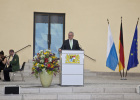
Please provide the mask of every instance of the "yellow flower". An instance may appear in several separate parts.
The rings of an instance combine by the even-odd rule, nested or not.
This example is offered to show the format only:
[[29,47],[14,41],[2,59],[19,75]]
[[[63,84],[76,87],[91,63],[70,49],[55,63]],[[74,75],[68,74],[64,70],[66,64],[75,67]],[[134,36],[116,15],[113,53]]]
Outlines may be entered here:
[[53,56],[52,56],[53,59],[57,57]]
[[48,54],[48,52],[43,53],[46,54]]
[[41,66],[42,67],[44,67],[43,63]]
[[34,66],[33,68],[32,66],[32,70],[35,70]]
[[36,62],[34,66],[37,66],[37,64]]
[[51,68],[53,68],[55,66],[51,64]]

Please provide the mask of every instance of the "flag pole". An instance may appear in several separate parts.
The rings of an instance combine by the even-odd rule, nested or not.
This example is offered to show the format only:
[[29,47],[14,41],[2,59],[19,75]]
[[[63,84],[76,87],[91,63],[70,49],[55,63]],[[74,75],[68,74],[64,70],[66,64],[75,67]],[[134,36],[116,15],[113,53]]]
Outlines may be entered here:
[[126,73],[125,77],[127,77],[127,71],[126,69]]
[[124,77],[124,67],[123,69],[123,79]]
[[[127,80],[124,78],[126,76],[124,75],[124,68],[123,68],[123,76],[122,75],[121,80]],[[121,16],[121,23],[122,23],[122,16]],[[121,73],[121,71],[120,72]],[[124,66],[123,67],[124,67]],[[122,77],[123,77],[123,78]]]
[[109,24],[109,20],[107,18],[108,26]]
[[[122,79],[122,74],[120,70],[121,81]],[[122,22],[122,16],[121,18],[121,24]]]
[[139,18],[138,16],[137,25],[138,27]]
[[[123,79],[124,77],[124,67],[123,69]],[[122,15],[121,17],[121,24],[122,22]],[[121,72],[121,71],[120,70],[120,72]]]
[[[122,74],[120,70],[120,75],[122,80]],[[118,65],[119,67],[119,64]]]
[[[139,20],[139,16],[137,22],[136,26],[138,26]],[[126,73],[125,77],[127,77],[127,71],[126,69]]]

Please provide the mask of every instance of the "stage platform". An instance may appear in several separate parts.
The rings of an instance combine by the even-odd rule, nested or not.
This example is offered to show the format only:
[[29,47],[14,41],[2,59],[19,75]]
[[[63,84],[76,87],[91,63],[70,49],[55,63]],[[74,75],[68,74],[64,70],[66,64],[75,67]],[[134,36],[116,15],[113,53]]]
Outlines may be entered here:
[[[132,76],[128,75],[127,80],[120,80],[120,77],[118,73],[108,73],[90,72],[89,70],[85,70],[84,77],[84,86],[60,86],[59,81],[59,75],[53,77],[53,81],[50,87],[48,88],[43,88],[41,85],[40,80],[35,78],[35,77],[30,74],[31,63],[29,62],[26,66],[24,75],[25,77],[25,81],[21,81],[21,79],[20,75],[16,75],[15,78],[15,80],[11,82],[2,82],[0,79],[0,100],[140,100],[140,96],[137,92],[137,86],[140,85],[140,75],[138,74],[132,74]],[[18,95],[12,95],[14,94],[6,95],[4,93],[4,86],[14,86],[16,85],[20,86],[20,94]],[[28,68],[29,66],[29,70]]]

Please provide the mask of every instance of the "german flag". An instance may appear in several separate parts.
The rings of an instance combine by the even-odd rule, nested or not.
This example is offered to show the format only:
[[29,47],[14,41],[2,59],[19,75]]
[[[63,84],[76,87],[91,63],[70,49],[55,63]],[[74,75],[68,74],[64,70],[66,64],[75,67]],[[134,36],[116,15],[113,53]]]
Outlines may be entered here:
[[119,45],[119,72],[125,68],[125,64],[124,61],[125,63],[124,59],[125,61],[124,54],[124,49],[123,38],[123,34],[122,23],[121,21],[120,32]]

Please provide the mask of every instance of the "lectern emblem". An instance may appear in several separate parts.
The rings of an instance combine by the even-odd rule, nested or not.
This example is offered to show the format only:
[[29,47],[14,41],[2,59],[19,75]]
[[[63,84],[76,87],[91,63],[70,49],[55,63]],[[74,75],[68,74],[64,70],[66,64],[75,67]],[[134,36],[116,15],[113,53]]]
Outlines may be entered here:
[[65,63],[78,63],[79,65],[80,61],[80,56],[75,54],[76,55],[72,54],[67,55],[69,54],[66,55],[66,59]]

